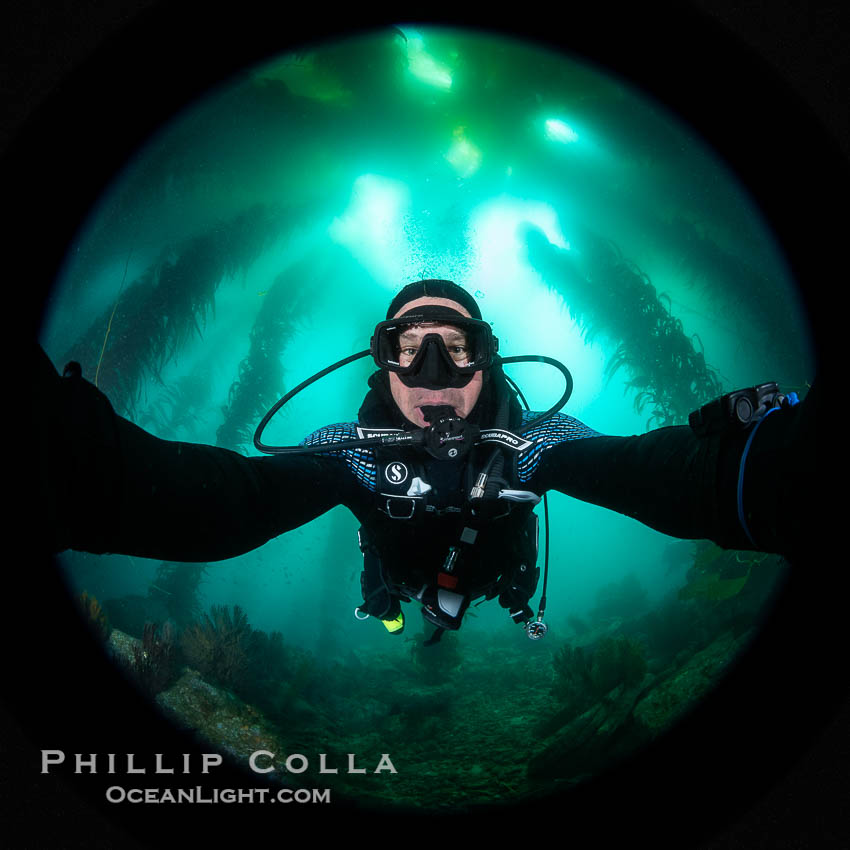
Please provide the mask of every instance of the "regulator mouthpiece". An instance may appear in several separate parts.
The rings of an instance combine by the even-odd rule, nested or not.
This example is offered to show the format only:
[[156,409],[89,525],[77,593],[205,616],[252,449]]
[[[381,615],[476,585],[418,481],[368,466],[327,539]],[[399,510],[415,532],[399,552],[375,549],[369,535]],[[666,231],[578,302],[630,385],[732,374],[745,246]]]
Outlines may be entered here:
[[479,437],[480,429],[457,415],[452,407],[447,405],[430,405],[421,407],[424,419],[430,424],[424,431],[424,444],[427,451],[434,457],[441,460],[458,460],[464,458]]

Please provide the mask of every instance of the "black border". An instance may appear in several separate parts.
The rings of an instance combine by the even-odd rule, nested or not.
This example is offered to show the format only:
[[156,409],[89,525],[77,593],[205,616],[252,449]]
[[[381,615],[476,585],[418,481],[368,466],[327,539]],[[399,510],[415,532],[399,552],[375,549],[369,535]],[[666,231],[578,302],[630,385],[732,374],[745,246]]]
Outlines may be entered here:
[[[711,846],[838,846],[850,835],[841,810],[850,782],[845,765],[831,751],[846,746],[847,687],[842,670],[841,603],[829,582],[834,563],[813,550],[810,562],[799,569],[760,637],[727,684],[705,701],[689,722],[643,758],[574,795],[462,819],[482,835],[534,840],[542,823],[570,844],[620,837],[686,847],[714,833]],[[14,135],[2,159],[6,210],[6,264],[27,302],[16,315],[30,340],[36,333],[40,306],[78,223],[119,166],[154,127],[218,79],[282,47],[391,20],[388,15],[323,8],[302,19],[278,4],[109,4],[86,0],[72,9],[41,2],[3,12],[13,20],[5,38],[21,44],[5,81],[10,97],[24,98],[51,79],[57,86]],[[799,46],[785,67],[770,66],[745,42],[683,3],[623,4],[596,2],[590,8],[524,15],[517,9],[464,14],[433,5],[391,13],[403,20],[428,19],[501,29],[565,47],[619,73],[658,97],[687,120],[729,160],[759,201],[789,257],[823,358],[827,338],[826,309],[832,285],[843,276],[847,215],[832,208],[848,199],[846,148],[787,83],[788,78],[811,86],[813,77],[793,76],[800,61],[819,67],[819,45],[787,31],[779,37]],[[4,652],[0,804],[4,833],[17,828],[20,846],[165,846],[189,840],[289,840],[305,824],[318,837],[334,827],[371,840],[403,840],[408,831],[388,818],[365,819],[342,803],[329,816],[298,809],[198,807],[167,811],[149,806],[118,810],[101,803],[105,779],[88,777],[72,783],[37,773],[40,747],[77,752],[197,752],[128,688],[122,688],[88,636],[81,632],[50,559],[38,555],[35,536],[26,535],[21,563],[8,563],[2,638]],[[784,4],[755,5],[741,30],[755,44],[761,34],[774,58]],[[837,4],[807,3],[814,17],[821,12],[850,32]],[[744,14],[735,4],[704,3],[719,8],[727,24]],[[38,504],[23,502],[29,520],[39,517]],[[824,83],[847,86],[840,73]],[[759,30],[759,14],[772,26]],[[232,784],[248,785],[240,772]]]

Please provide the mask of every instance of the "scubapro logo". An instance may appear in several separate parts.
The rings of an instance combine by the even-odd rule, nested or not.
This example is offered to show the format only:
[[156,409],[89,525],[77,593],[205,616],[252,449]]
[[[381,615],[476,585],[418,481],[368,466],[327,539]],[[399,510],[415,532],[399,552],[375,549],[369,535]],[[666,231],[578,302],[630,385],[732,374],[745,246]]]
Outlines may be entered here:
[[385,475],[388,481],[393,484],[401,484],[407,479],[408,475],[407,467],[403,463],[397,462],[392,462],[386,469]]

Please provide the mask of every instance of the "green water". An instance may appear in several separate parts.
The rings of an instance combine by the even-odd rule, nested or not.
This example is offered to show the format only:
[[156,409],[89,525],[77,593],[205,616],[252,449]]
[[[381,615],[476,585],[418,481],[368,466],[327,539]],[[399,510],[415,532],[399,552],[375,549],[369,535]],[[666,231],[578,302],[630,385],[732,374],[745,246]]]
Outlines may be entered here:
[[[261,415],[286,390],[335,361],[365,348],[392,295],[407,282],[428,277],[453,279],[475,294],[506,355],[544,353],[569,365],[576,387],[565,411],[603,434],[638,434],[663,421],[680,423],[699,402],[706,374],[720,391],[772,379],[804,395],[814,364],[789,269],[753,201],[720,160],[674,116],[620,79],[535,46],[475,32],[403,26],[278,57],[211,92],[157,131],[113,182],[77,235],[53,294],[40,340],[56,365],[76,358],[123,414],[162,438],[217,444],[253,455],[250,438]],[[361,564],[354,519],[341,508],[244,556],[208,566],[194,592],[198,610],[239,605],[254,630],[281,633],[289,655],[279,674],[298,680],[300,695],[284,691],[260,707],[291,752],[361,752],[373,761],[390,751],[399,775],[342,781],[347,793],[435,810],[546,792],[552,781],[529,778],[523,765],[545,738],[538,723],[561,708],[555,658],[565,645],[594,644],[604,635],[640,637],[650,671],[670,673],[731,629],[739,639],[763,612],[777,565],[747,563],[731,577],[749,576],[746,593],[679,598],[696,550],[628,519],[554,493],[550,498],[551,556],[547,639],[532,644],[494,602],[473,610],[439,664],[419,658],[418,615],[408,610],[410,639],[391,640],[375,621],[355,621]],[[265,443],[292,445],[323,424],[355,420],[371,367],[362,360],[297,396],[268,428]],[[67,553],[62,558],[71,585],[102,600],[116,628],[132,631],[113,601],[157,598],[158,561]],[[661,343],[647,355],[635,302],[609,297],[614,255],[654,312],[687,344],[687,362]],[[520,365],[510,371],[535,410],[547,408],[560,394],[561,378],[543,365]],[[641,393],[666,387],[671,391],[662,418]],[[454,794],[433,794],[434,777],[452,778]],[[524,693],[544,694],[544,708],[529,712]],[[564,769],[555,782],[579,782],[585,773]],[[529,230],[543,239],[544,254],[530,252]],[[578,284],[552,271],[565,266],[578,271]],[[694,355],[704,358],[705,372],[689,372]],[[611,372],[623,344],[629,357]]]

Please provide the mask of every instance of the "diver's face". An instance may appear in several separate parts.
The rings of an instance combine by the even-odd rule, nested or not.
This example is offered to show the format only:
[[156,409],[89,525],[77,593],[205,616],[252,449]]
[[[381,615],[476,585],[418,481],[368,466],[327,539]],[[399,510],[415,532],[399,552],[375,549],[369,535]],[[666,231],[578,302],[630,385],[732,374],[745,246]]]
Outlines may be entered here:
[[[466,418],[476,404],[482,389],[483,375],[481,371],[476,371],[467,385],[461,388],[430,389],[406,386],[395,372],[389,372],[390,390],[395,401],[405,418],[421,428],[427,424],[420,407],[444,404],[451,406],[459,417]],[[401,339],[402,347],[409,345],[411,349],[417,347],[417,342],[428,333],[437,333],[442,337],[449,351],[459,351],[463,335],[456,326],[428,324],[409,328]],[[424,296],[405,304],[393,318],[420,306],[431,305],[448,307],[470,318],[470,314],[462,305],[449,299]]]

